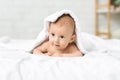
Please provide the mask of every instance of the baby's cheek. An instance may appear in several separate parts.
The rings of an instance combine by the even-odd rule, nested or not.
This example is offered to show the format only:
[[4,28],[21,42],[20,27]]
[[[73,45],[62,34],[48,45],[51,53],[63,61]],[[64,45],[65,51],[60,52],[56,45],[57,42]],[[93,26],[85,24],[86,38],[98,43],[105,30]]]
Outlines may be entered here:
[[49,36],[49,40],[53,40],[53,37],[51,36]]
[[62,45],[60,46],[67,47],[68,44],[65,42],[64,42],[60,44]]
[[53,41],[49,41],[50,44],[48,45],[53,46],[54,44],[54,42]]
[[54,41],[51,39],[49,39],[49,42],[52,43]]

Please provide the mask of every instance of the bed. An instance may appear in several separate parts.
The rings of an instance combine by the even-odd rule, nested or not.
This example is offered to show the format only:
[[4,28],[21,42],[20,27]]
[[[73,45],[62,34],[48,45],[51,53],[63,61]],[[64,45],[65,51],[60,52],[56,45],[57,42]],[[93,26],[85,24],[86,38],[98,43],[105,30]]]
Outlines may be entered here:
[[[24,49],[28,49],[25,47],[29,47],[33,40],[27,40],[13,39],[9,37],[1,37],[0,40],[0,80],[120,80],[120,53],[119,51],[115,52],[104,52],[92,51],[88,53],[90,54],[86,54],[82,57],[52,57],[45,55],[38,55],[32,54],[26,50]],[[107,40],[108,43],[113,45],[114,46],[118,46],[119,49],[120,47],[120,40],[114,39],[110,40]]]

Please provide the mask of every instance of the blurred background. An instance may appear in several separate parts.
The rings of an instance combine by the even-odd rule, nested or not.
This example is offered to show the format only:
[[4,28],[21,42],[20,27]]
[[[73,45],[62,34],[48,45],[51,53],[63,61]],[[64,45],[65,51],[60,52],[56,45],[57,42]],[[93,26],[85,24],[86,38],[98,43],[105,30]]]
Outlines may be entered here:
[[[80,28],[81,26],[81,31],[89,33],[95,35],[95,23],[96,25],[95,17],[96,19],[95,12],[95,4],[96,6],[95,0],[0,0],[0,37],[5,36],[7,36],[18,39],[34,39],[42,29],[43,27],[43,22],[44,18],[45,18],[49,15],[57,11],[59,11],[63,9],[67,9],[71,10],[75,13],[79,20]],[[110,29],[111,33],[111,38],[115,38],[120,39],[120,13],[116,12],[111,14],[110,25],[111,25]],[[100,24],[106,22],[106,14],[102,13],[104,14],[100,14]],[[103,2],[107,0],[102,0]]]

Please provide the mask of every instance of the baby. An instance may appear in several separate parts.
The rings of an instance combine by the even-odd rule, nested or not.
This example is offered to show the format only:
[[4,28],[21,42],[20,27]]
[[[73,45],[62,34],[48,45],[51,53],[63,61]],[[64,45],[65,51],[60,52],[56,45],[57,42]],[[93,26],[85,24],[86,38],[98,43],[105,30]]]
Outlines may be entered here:
[[77,47],[74,41],[75,41],[76,37],[75,30],[75,23],[73,18],[68,14],[64,14],[58,18],[55,22],[50,22],[49,28],[48,30],[49,36],[48,40],[45,41],[41,44],[35,48],[33,50],[33,54],[46,54],[50,56],[56,56],[67,57],[82,56],[83,54]]

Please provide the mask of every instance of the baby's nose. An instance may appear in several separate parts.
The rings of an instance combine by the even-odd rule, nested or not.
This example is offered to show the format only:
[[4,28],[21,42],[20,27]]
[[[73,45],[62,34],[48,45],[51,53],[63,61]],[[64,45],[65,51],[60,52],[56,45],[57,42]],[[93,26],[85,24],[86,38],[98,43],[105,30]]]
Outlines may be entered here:
[[56,36],[54,40],[57,44],[59,42],[59,38],[57,37]]

